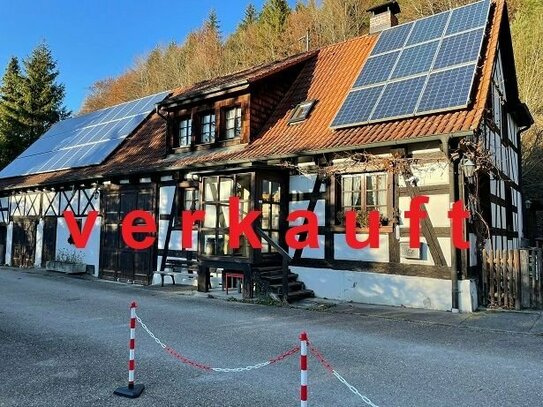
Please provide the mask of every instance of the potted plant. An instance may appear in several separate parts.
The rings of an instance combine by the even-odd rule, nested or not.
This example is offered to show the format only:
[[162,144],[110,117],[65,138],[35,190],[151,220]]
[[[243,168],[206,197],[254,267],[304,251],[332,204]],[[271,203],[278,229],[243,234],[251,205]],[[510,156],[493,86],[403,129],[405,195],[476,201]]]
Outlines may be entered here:
[[60,249],[56,257],[56,261],[46,261],[46,269],[50,271],[55,271],[64,273],[69,274],[85,274],[87,271],[87,264],[82,263],[83,255],[73,250],[64,249]]
[[[365,228],[369,227],[369,215],[370,211],[360,209],[355,211],[357,213],[356,220],[357,227],[361,228]],[[345,219],[345,212],[340,210],[337,214],[337,218],[340,224],[344,225]],[[380,226],[387,226],[389,223],[389,218],[380,213]]]

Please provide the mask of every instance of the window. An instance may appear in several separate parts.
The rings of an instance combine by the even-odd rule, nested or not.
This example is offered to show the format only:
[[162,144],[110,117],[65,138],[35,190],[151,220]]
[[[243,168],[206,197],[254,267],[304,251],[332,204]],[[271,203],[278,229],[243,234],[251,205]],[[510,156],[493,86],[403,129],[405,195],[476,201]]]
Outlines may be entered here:
[[505,187],[505,204],[506,222],[505,227],[509,233],[514,231],[513,216],[513,209],[512,190],[510,185],[506,184]]
[[231,249],[228,244],[229,234],[229,198],[236,195],[240,200],[240,220],[246,216],[250,210],[251,196],[251,174],[239,174],[234,176],[213,176],[204,178],[203,208],[206,214],[201,231],[203,239],[202,249],[204,254],[209,256],[220,255],[249,256],[249,247],[243,235],[240,239],[240,249]]
[[[177,213],[173,220],[173,225],[177,227],[181,226],[182,216],[182,211],[194,211],[200,209],[200,203],[199,190],[194,188],[183,189],[179,188],[176,196],[175,207],[175,213]],[[197,223],[195,222],[194,228],[197,228]]]
[[[279,243],[280,229],[280,213],[281,191],[281,187],[278,182],[263,180],[262,183],[262,197],[261,195],[262,208],[261,229],[277,243]],[[276,252],[275,248],[262,239],[262,253]]]
[[215,113],[208,113],[201,116],[200,140],[201,143],[215,143]]
[[306,101],[297,105],[293,112],[291,117],[288,123],[293,124],[299,123],[306,120],[316,101],[312,100],[310,101]]
[[181,147],[190,146],[191,142],[192,132],[192,119],[189,117],[180,120],[178,127],[178,137],[176,146]]
[[196,189],[185,189],[183,195],[183,210],[190,211],[194,211],[198,209],[199,205],[199,191]]
[[240,136],[241,132],[241,125],[242,111],[240,107],[236,107],[227,110],[225,116],[226,121],[225,126],[225,139],[232,139]]
[[501,127],[501,132],[502,140],[505,140],[510,139],[508,121],[508,115],[507,111],[506,106],[505,104],[502,104],[502,108]]
[[387,195],[388,195],[387,180],[387,175],[377,173],[373,174],[360,174],[346,175],[342,176],[341,181],[340,211],[338,213],[338,222],[344,223],[344,213],[348,211],[357,211],[360,215],[358,225],[362,227],[367,227],[367,216],[370,211],[376,210],[380,212],[382,219],[386,218],[388,214]]

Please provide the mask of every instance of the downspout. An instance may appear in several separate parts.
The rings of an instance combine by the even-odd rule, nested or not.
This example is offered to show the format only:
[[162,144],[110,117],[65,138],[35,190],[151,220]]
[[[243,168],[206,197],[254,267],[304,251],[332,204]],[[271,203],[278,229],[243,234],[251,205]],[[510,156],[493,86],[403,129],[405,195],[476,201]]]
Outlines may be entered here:
[[[459,300],[458,277],[458,270],[457,251],[451,237],[451,265],[450,269],[451,273],[451,310],[454,314],[459,312]],[[450,138],[449,136],[444,136],[441,140],[443,151],[450,163],[449,168],[449,193],[451,205],[457,200],[456,177],[458,173],[458,160],[451,159],[449,146]]]

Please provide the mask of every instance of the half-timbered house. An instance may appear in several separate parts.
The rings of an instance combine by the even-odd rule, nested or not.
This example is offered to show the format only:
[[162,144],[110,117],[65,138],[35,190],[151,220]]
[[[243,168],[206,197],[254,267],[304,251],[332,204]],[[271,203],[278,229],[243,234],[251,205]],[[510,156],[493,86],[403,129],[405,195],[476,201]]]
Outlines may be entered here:
[[[291,300],[312,295],[340,300],[438,309],[471,311],[477,307],[480,273],[479,252],[485,245],[500,249],[520,247],[523,237],[523,203],[520,187],[520,135],[532,122],[528,109],[519,99],[506,5],[503,0],[484,1],[397,26],[398,3],[390,2],[371,10],[371,34],[154,97],[155,109],[144,108],[135,116],[121,106],[104,110],[101,117],[72,119],[58,124],[71,136],[50,137],[47,152],[33,147],[0,173],[1,207],[0,243],[5,242],[5,263],[14,266],[42,266],[71,245],[62,212],[69,208],[84,222],[89,209],[100,212],[89,247],[82,251],[86,263],[94,265],[97,277],[147,284],[160,281],[159,272],[178,264],[197,270],[199,290],[208,291],[212,271],[243,276],[243,295],[249,297],[270,292]],[[156,217],[157,243],[147,250],[136,251],[125,246],[119,234],[123,216],[134,208],[149,211]],[[263,213],[254,228],[263,243],[259,250],[243,241],[238,249],[229,248],[228,198],[239,197],[241,215],[256,209]],[[319,248],[289,249],[285,243],[288,213],[302,208],[317,214]],[[344,212],[357,211],[359,239],[367,237],[367,213],[372,210],[380,211],[379,249],[353,249],[346,244]],[[421,247],[409,248],[409,221],[404,214],[417,194],[431,197],[426,207],[429,217],[421,223]],[[453,244],[447,210],[460,199],[472,213],[465,223],[464,239],[470,242],[470,250],[458,250]],[[192,228],[193,246],[189,249],[181,247],[181,211],[203,209],[207,217]],[[118,141],[88,161],[84,152],[70,160],[62,152],[88,144],[88,139]],[[131,120],[118,135],[102,135],[118,120]]]

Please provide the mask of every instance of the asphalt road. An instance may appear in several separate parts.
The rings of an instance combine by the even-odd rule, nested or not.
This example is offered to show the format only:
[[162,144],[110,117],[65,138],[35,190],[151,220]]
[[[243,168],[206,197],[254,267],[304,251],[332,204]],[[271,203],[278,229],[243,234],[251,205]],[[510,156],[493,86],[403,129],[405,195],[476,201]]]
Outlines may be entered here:
[[[133,300],[139,301],[138,314],[163,341],[184,355],[206,364],[219,367],[235,367],[256,364],[296,345],[299,333],[304,329],[336,370],[379,406],[541,406],[543,398],[543,336],[516,334],[396,321],[357,315],[338,314],[228,302],[221,300],[183,296],[174,292],[68,277],[52,273],[0,269],[0,406],[298,406],[299,376],[297,356],[259,370],[240,373],[209,373],[181,364],[166,353],[139,327],[137,334],[137,381],[146,384],[145,393],[136,401],[113,396],[114,388],[127,383],[128,304]],[[356,406],[365,404],[311,358],[309,377],[311,406]]]

